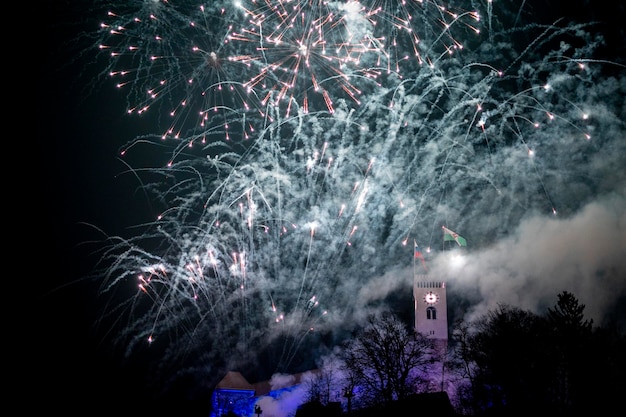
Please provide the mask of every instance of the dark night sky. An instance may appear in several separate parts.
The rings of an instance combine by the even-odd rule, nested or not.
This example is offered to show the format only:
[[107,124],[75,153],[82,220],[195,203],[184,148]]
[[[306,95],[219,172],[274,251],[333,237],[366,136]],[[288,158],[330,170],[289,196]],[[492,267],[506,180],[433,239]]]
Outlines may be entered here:
[[[35,306],[35,314],[22,314],[29,322],[21,331],[26,330],[25,356],[27,388],[35,396],[23,406],[50,412],[57,411],[65,416],[88,415],[92,410],[140,415],[163,410],[169,401],[158,405],[150,399],[152,386],[145,380],[144,365],[135,361],[127,363],[121,359],[123,352],[113,347],[97,325],[101,310],[97,296],[98,288],[93,281],[83,279],[91,269],[97,256],[91,253],[93,246],[81,244],[97,235],[84,222],[103,227],[111,235],[128,233],[128,228],[143,221],[153,213],[130,176],[119,175],[126,167],[117,158],[118,147],[141,132],[144,121],[131,120],[123,114],[124,102],[114,89],[104,85],[96,92],[86,93],[82,88],[86,75],[78,75],[81,68],[80,60],[61,69],[61,63],[68,63],[68,52],[77,50],[64,47],[65,42],[75,40],[80,27],[80,16],[72,2],[46,2],[42,17],[46,21],[40,42],[44,43],[44,52],[40,66],[35,111],[30,106],[27,118],[37,124],[36,150],[37,160],[36,178],[28,179],[36,184],[31,200],[36,210],[33,238],[34,246],[28,248],[29,254],[26,267],[35,274],[35,285],[28,284],[27,304]],[[205,415],[208,411],[208,392],[206,398],[200,397],[188,402],[190,414]],[[598,18],[611,20],[617,40],[619,24],[624,23],[607,10],[597,10]],[[552,9],[554,13],[566,10],[557,5]],[[27,143],[28,137],[18,138],[18,142]],[[570,2],[550,2],[556,5]]]
[[82,67],[81,61],[69,64],[70,52],[78,52],[74,46],[64,44],[76,40],[81,27],[81,17],[72,2],[46,2],[44,9],[47,26],[41,35],[44,48],[38,83],[37,148],[38,165],[36,183],[35,205],[38,213],[34,215],[35,221],[36,257],[29,257],[28,262],[38,263],[35,290],[32,299],[36,314],[30,315],[27,342],[28,393],[37,393],[25,407],[48,412],[57,411],[67,416],[88,415],[93,411],[135,414],[165,409],[149,401],[151,388],[145,380],[141,362],[124,362],[122,352],[114,347],[98,325],[102,308],[97,298],[98,286],[94,281],[83,279],[91,270],[97,257],[93,252],[94,247],[82,244],[98,236],[85,222],[102,227],[113,234],[125,234],[124,229],[140,222],[149,208],[136,192],[136,185],[120,174],[125,167],[117,158],[117,148],[132,135],[135,123],[131,123],[120,110],[124,105],[114,90],[105,88],[95,93],[85,93],[82,88],[87,79],[78,75]]

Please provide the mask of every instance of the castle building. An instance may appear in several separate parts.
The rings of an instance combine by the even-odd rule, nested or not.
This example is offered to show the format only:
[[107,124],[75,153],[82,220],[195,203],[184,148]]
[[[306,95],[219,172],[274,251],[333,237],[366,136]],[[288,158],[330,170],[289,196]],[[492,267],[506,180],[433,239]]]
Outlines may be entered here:
[[[229,371],[215,388],[211,398],[212,408],[211,417],[236,416],[254,416],[259,417],[264,412],[257,402],[263,398],[276,400],[284,396],[288,398],[291,396],[299,398],[293,394],[305,380],[315,374],[317,370],[306,372],[289,375],[283,375],[280,381],[273,380],[254,383],[249,383],[241,373],[236,371]],[[300,404],[285,401],[281,415],[287,415],[294,412]]]

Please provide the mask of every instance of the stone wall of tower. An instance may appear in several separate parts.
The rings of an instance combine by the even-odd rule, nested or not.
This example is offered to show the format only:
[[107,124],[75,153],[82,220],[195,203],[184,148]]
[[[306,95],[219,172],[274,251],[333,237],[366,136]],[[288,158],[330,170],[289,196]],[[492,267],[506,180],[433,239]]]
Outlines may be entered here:
[[[415,307],[415,331],[425,335],[436,340],[436,344],[441,348],[447,348],[448,336],[447,301],[445,282],[441,281],[432,281],[428,275],[415,275],[413,288]],[[434,302],[427,296],[436,297]]]
[[426,372],[428,384],[430,391],[448,391],[446,379],[445,364],[447,355],[448,341],[447,297],[445,281],[435,281],[428,275],[415,275],[413,288],[415,308],[415,331],[433,339],[435,347],[433,361]]

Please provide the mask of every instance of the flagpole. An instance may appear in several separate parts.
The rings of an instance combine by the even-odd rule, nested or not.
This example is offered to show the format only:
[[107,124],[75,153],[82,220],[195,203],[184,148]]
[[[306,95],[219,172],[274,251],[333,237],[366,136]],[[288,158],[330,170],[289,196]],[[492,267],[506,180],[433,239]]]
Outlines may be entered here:
[[414,239],[413,253],[413,257],[412,255],[413,261],[413,279],[415,280],[416,273],[416,269],[415,250],[416,242]]

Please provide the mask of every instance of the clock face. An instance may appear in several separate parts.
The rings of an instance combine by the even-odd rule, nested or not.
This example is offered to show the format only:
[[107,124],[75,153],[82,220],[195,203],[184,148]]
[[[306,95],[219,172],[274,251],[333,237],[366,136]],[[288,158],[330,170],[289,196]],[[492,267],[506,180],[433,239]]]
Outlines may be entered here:
[[439,296],[435,293],[431,291],[431,292],[426,293],[424,297],[425,302],[429,304],[433,304],[437,302],[439,300]]

